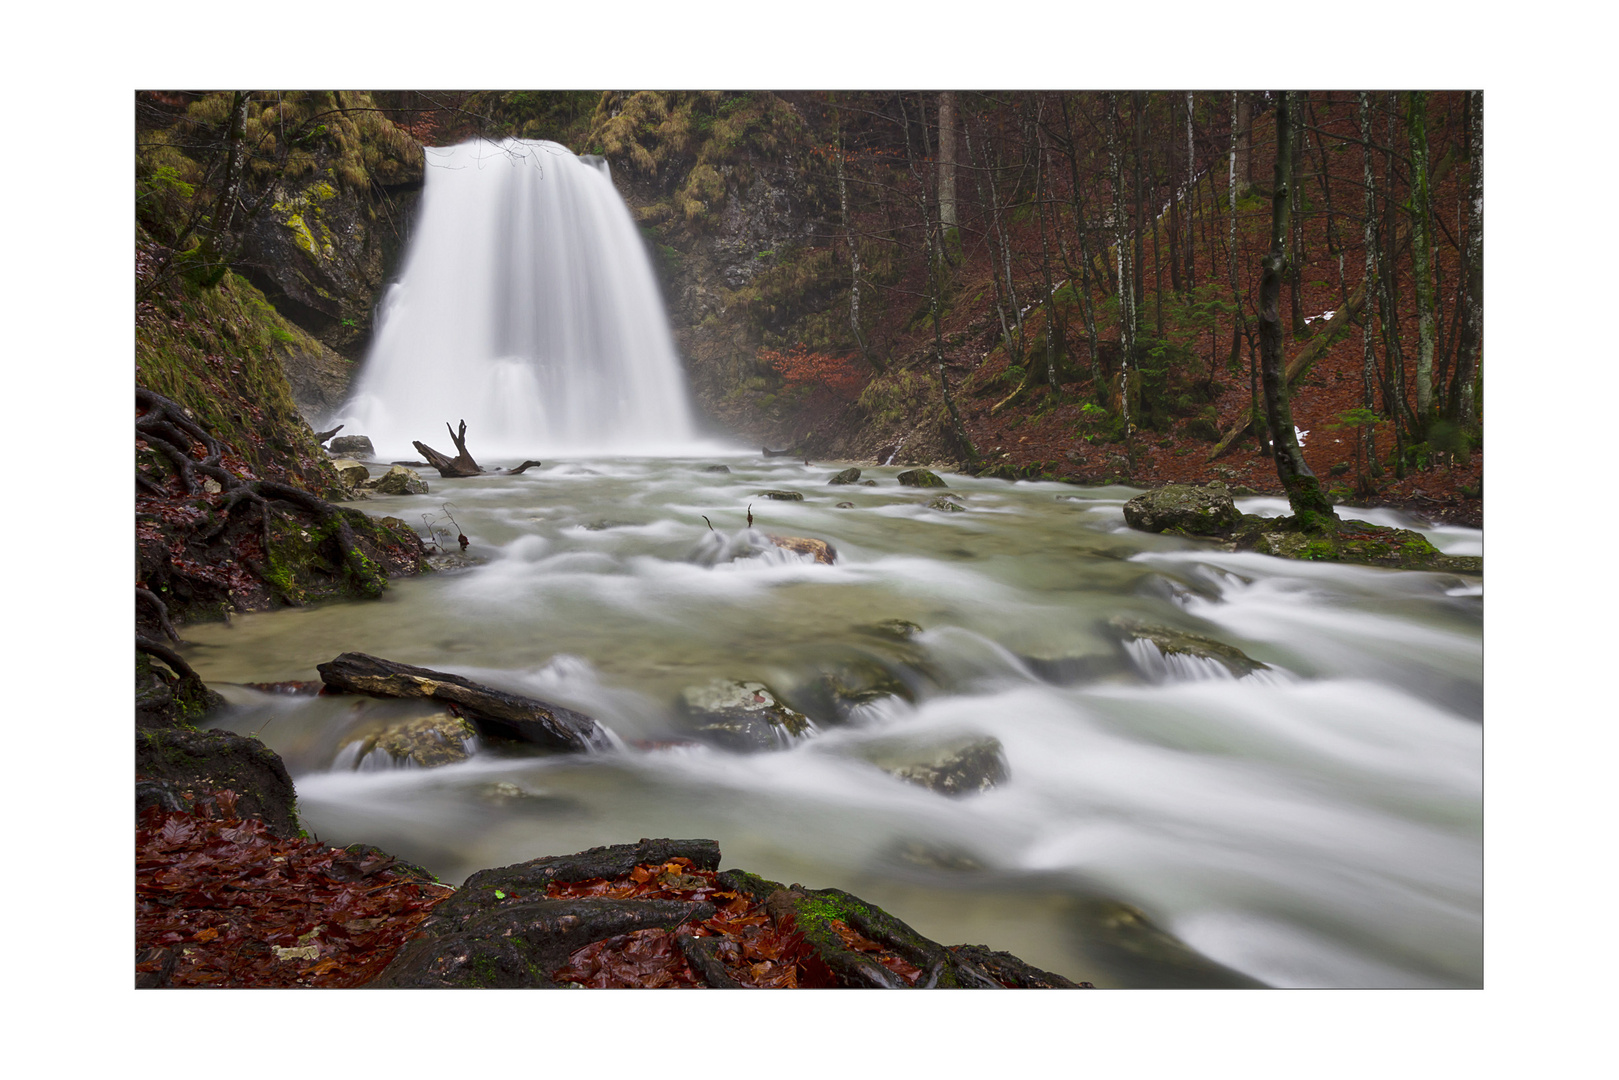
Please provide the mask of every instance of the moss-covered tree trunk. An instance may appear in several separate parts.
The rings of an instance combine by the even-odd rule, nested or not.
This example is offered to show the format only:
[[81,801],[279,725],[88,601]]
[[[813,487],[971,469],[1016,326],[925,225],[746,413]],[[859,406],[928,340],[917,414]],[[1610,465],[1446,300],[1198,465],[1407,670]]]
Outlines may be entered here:
[[1277,141],[1270,248],[1262,263],[1259,312],[1260,362],[1266,416],[1271,432],[1273,456],[1279,477],[1297,519],[1305,528],[1314,528],[1337,515],[1305,461],[1295,435],[1283,365],[1283,334],[1279,306],[1281,284],[1286,271],[1286,247],[1289,234],[1292,175],[1292,92],[1283,92],[1279,97],[1276,116]]

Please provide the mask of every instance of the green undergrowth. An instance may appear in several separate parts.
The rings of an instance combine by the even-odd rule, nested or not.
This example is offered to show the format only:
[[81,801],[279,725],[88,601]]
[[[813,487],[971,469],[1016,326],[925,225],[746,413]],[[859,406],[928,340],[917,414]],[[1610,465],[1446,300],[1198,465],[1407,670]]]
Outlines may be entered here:
[[214,288],[204,288],[173,278],[154,293],[136,316],[136,383],[192,409],[196,419],[263,478],[286,479],[324,497],[341,497],[342,489],[338,477],[293,402],[280,357],[301,351],[318,353],[322,347],[305,332],[279,315],[257,288],[232,271]]

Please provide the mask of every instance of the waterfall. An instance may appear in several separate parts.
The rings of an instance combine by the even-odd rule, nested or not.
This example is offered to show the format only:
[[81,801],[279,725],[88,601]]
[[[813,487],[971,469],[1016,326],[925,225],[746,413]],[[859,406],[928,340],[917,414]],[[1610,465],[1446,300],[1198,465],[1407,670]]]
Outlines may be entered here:
[[478,139],[447,148],[429,148],[422,203],[400,276],[379,305],[375,337],[341,420],[349,433],[369,435],[383,458],[411,453],[412,439],[449,448],[443,425],[464,419],[473,454],[493,458],[565,453],[656,454],[689,449],[696,435],[684,378],[643,240],[600,159],[578,157],[556,142],[507,139],[498,144]]

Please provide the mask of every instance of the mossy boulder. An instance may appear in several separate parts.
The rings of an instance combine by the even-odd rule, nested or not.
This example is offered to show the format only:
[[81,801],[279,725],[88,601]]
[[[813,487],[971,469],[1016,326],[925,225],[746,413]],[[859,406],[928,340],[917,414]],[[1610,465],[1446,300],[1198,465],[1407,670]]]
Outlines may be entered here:
[[344,747],[358,744],[356,764],[376,749],[382,751],[397,763],[428,768],[465,761],[470,756],[466,745],[476,736],[476,730],[466,719],[445,712],[432,715],[397,721],[378,731],[354,734],[343,743]]
[[831,485],[845,485],[854,484],[860,481],[861,469],[852,467],[835,474],[826,482]]
[[813,733],[815,727],[808,717],[784,703],[770,687],[760,682],[715,679],[706,684],[685,689],[680,704],[688,725],[693,734],[722,748],[746,752],[779,749],[797,739]]
[[951,496],[939,496],[930,501],[926,506],[930,509],[946,512],[964,512],[965,508],[953,501]]
[[1446,555],[1433,546],[1421,533],[1411,530],[1376,525],[1357,520],[1324,519],[1313,530],[1302,527],[1295,517],[1263,518],[1245,514],[1230,534],[1230,550],[1249,550],[1276,557],[1322,562],[1340,562],[1388,568],[1483,575],[1483,557]]
[[1153,533],[1172,531],[1195,536],[1218,535],[1235,526],[1241,518],[1225,485],[1215,482],[1209,485],[1171,484],[1142,493],[1129,500],[1123,510],[1126,521],[1132,528]]
[[202,731],[171,729],[136,731],[136,780],[150,782],[146,793],[161,792],[154,804],[168,807],[171,803],[185,809],[215,792],[228,789],[240,796],[236,807],[241,816],[262,818],[277,837],[292,838],[299,835],[293,784],[281,758],[257,739],[220,730]]
[[358,456],[368,458],[373,458],[377,455],[369,436],[359,435],[351,436],[336,436],[327,444],[329,452],[335,457],[343,457]]
[[1228,670],[1232,676],[1240,678],[1259,670],[1268,670],[1268,665],[1250,658],[1240,649],[1209,637],[1168,627],[1141,623],[1116,617],[1111,624],[1124,635],[1124,640],[1150,643],[1161,657],[1194,657],[1216,662]]
[[948,486],[942,478],[932,471],[925,469],[914,469],[898,474],[897,479],[901,486],[925,488],[944,488]]
[[346,458],[340,458],[333,461],[333,466],[346,489],[351,492],[366,482],[370,478],[369,468],[355,460]]
[[427,494],[429,490],[428,485],[417,472],[404,466],[394,465],[389,471],[368,485],[376,494],[389,495],[410,495]]

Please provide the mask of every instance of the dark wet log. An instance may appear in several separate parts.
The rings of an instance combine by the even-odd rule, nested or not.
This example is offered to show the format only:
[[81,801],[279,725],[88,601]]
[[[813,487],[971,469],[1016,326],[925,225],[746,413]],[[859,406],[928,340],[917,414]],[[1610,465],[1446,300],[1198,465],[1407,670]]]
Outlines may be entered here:
[[522,464],[509,470],[504,470],[504,475],[517,475],[522,473],[531,467],[539,467],[542,463],[538,461],[530,460],[525,460]]
[[317,432],[314,437],[317,444],[324,444],[340,432],[345,425],[341,424],[330,430],[323,432]]
[[452,705],[483,735],[515,740],[559,751],[581,752],[609,748],[609,736],[592,718],[556,705],[478,684],[457,675],[399,663],[359,653],[345,653],[317,668],[326,686],[332,690],[385,697],[426,698]]
[[452,478],[482,475],[485,471],[472,457],[466,448],[465,437],[466,427],[465,420],[460,420],[459,431],[445,424],[457,451],[457,456],[453,459],[419,441],[413,441],[413,446],[427,459],[430,466],[438,470],[442,477]]

